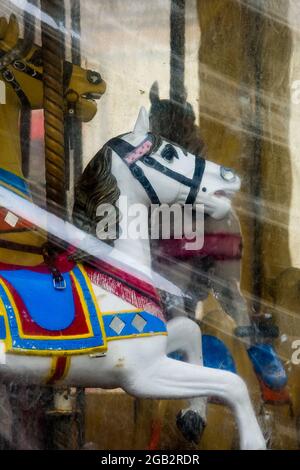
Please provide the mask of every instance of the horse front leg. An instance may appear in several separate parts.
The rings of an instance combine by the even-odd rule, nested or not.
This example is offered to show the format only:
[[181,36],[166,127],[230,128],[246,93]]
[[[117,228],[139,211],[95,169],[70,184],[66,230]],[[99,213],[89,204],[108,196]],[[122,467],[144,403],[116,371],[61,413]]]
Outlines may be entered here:
[[123,387],[125,391],[134,396],[140,398],[173,399],[193,398],[201,396],[210,397],[216,397],[228,403],[235,415],[239,431],[240,439],[240,447],[245,450],[266,449],[265,441],[257,421],[248,393],[246,386],[242,379],[235,374],[228,372],[199,366],[181,362],[163,356],[155,361],[149,366],[135,367],[131,374],[130,380],[127,380]]
[[[168,334],[167,349],[167,355],[176,351],[183,352],[186,363],[203,366],[202,349],[202,339],[200,327],[193,321],[186,317],[178,317],[171,320],[167,323]],[[178,413],[176,422],[178,427],[186,439],[191,442],[198,444],[205,428],[207,419],[206,420],[207,398],[203,397],[197,397],[189,399],[189,406]]]

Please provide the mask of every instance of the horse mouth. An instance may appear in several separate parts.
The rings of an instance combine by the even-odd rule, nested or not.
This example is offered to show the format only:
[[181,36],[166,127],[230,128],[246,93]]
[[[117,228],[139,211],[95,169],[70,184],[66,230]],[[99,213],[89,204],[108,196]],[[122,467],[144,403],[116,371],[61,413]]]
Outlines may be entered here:
[[233,197],[235,193],[235,191],[225,190],[219,190],[214,192],[214,196],[215,196],[219,198],[231,200]]
[[92,101],[98,100],[102,97],[102,93],[98,93],[90,92],[89,93],[85,93],[81,95],[82,98],[87,100]]

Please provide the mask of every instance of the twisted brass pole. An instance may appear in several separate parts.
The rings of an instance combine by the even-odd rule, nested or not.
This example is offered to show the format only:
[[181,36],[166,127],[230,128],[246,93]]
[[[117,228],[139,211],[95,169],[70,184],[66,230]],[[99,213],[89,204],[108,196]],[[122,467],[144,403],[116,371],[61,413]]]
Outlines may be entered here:
[[63,103],[64,105],[63,88],[63,71],[64,35],[61,27],[62,25],[59,16],[61,9],[62,2],[59,0],[41,0],[42,14],[42,45],[43,67],[44,93],[44,109],[45,147],[46,183],[46,190],[47,206],[48,210],[57,215],[64,218],[66,211],[65,172],[64,126]]

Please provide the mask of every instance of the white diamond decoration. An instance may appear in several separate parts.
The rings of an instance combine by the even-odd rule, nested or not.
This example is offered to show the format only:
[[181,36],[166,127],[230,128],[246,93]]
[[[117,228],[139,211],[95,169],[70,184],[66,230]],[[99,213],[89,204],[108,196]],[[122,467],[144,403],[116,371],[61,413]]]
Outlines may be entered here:
[[147,322],[145,320],[141,315],[137,314],[136,314],[134,318],[131,323],[132,323],[132,327],[133,326],[141,333],[144,329],[145,326]]
[[19,219],[16,215],[8,211],[4,220],[5,220],[6,223],[13,227],[15,227]]
[[117,316],[115,316],[109,325],[109,326],[113,331],[119,335],[122,331],[125,326],[125,323]]

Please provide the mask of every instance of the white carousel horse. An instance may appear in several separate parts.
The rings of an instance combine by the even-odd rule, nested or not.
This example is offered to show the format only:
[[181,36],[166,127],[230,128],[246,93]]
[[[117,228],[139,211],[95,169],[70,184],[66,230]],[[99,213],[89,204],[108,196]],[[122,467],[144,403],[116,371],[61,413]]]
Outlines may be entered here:
[[[120,387],[129,394],[139,398],[176,399],[190,399],[193,409],[199,408],[199,397],[215,397],[227,403],[232,409],[236,418],[240,436],[240,448],[245,449],[265,449],[265,442],[254,412],[245,383],[238,375],[201,366],[201,335],[198,325],[186,318],[176,318],[166,324],[151,292],[151,263],[148,240],[143,229],[143,235],[134,239],[122,237],[116,240],[110,254],[113,269],[105,264],[106,272],[99,260],[99,272],[77,265],[61,273],[67,284],[71,283],[79,296],[81,306],[86,304],[89,308],[85,318],[89,324],[89,333],[79,339],[73,337],[68,344],[66,332],[75,320],[66,306],[67,312],[48,311],[46,315],[41,312],[48,309],[48,290],[56,290],[44,283],[38,284],[39,291],[34,290],[34,283],[45,274],[28,268],[9,270],[4,266],[0,267],[0,328],[1,337],[6,346],[6,361],[0,368],[1,381],[20,380],[41,385],[51,373],[51,383],[60,378],[59,385],[70,386],[112,388]],[[207,213],[214,217],[222,217],[231,209],[230,196],[240,188],[240,182],[238,176],[229,182],[221,176],[223,170],[220,166],[208,161],[199,163],[199,159],[175,146],[176,156],[173,160],[163,158],[163,149],[171,143],[161,140],[157,146],[150,131],[147,112],[142,108],[133,132],[111,140],[88,166],[83,176],[83,181],[87,181],[87,186],[79,183],[80,189],[88,190],[89,175],[93,175],[89,190],[94,191],[95,181],[102,179],[103,186],[108,175],[103,168],[104,161],[109,164],[106,168],[119,191],[118,195],[127,197],[128,206],[138,203],[149,207],[150,202],[204,204]],[[8,198],[8,189],[0,188],[0,203],[15,215],[39,226],[39,213],[30,202],[24,200],[24,204],[20,204],[21,197],[15,194]],[[92,240],[92,235],[81,236],[80,231],[74,227],[73,233],[64,229],[57,218],[48,214],[48,231],[86,251],[91,251],[98,246],[95,239],[91,249],[87,241]],[[21,335],[22,312],[27,305],[32,304],[30,326],[38,322],[39,329],[49,333],[45,337],[35,334]],[[143,273],[137,281],[121,275],[116,266],[118,262],[128,266],[128,271]],[[168,352],[181,348],[186,353],[188,364],[167,357]],[[25,291],[20,286],[26,277],[34,279]],[[38,306],[34,305],[33,292],[41,297]],[[120,230],[125,230],[126,219],[120,219]],[[145,210],[143,223],[147,226],[149,214]],[[59,370],[67,355],[68,367],[64,364],[64,371]],[[20,288],[24,296],[21,300],[16,292]],[[89,194],[87,190],[86,195],[88,213]],[[61,346],[55,347],[55,340]]]

